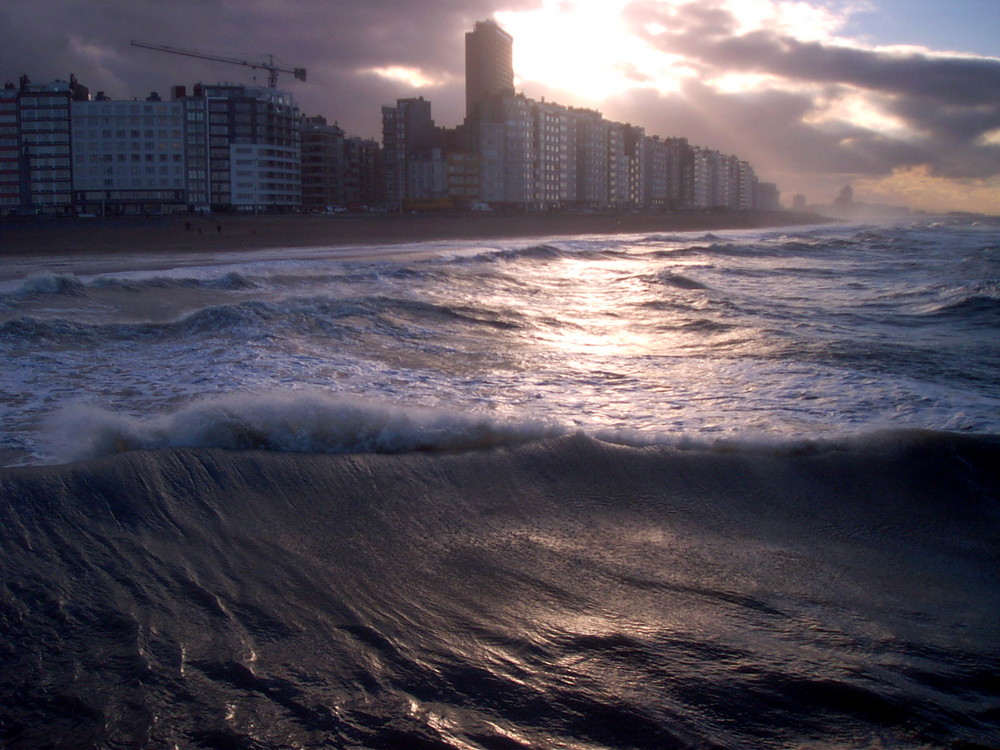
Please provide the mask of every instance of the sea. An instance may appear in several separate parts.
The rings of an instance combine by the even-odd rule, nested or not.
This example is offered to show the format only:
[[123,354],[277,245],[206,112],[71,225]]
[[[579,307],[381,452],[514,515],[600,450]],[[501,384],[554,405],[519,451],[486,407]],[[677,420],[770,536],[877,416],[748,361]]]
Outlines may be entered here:
[[294,247],[212,254],[144,252],[103,255],[8,255],[0,273],[0,748],[301,748],[479,750],[950,748],[1000,748],[1000,219],[956,215],[770,229],[415,243],[390,247]]

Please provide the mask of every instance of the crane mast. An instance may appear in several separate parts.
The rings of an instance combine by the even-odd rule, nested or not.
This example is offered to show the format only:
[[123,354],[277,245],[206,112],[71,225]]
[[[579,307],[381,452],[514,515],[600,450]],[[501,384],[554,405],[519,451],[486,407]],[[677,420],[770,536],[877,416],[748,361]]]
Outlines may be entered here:
[[266,55],[267,62],[248,60],[234,57],[210,54],[196,50],[185,49],[162,45],[158,45],[132,40],[131,46],[173,54],[226,63],[240,65],[256,69],[266,70],[268,74],[268,86],[273,89],[277,87],[278,72],[292,73],[296,80],[306,81],[306,68],[296,68],[286,69],[275,64],[273,55]]

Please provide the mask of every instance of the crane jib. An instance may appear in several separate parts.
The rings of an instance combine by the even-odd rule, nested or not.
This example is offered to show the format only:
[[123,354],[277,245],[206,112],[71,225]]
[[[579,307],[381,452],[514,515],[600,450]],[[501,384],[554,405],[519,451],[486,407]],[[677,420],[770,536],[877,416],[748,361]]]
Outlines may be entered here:
[[268,71],[268,84],[270,88],[277,88],[277,73],[292,73],[295,80],[306,81],[307,72],[305,68],[298,67],[290,69],[282,68],[275,64],[273,55],[266,55],[267,62],[243,59],[235,57],[212,54],[196,50],[183,49],[164,45],[158,45],[132,40],[131,46],[202,59],[239,65]]

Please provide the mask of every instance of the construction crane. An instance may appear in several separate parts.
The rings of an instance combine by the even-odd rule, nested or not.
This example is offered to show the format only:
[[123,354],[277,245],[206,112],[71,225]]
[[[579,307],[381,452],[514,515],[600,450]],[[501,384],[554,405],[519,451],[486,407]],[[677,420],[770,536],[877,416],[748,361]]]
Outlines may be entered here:
[[266,62],[247,60],[234,57],[216,55],[194,50],[183,49],[162,45],[158,45],[132,40],[131,46],[202,59],[229,63],[268,71],[268,87],[273,89],[277,87],[278,72],[292,73],[296,80],[306,81],[306,68],[287,69],[276,66],[273,55],[266,55]]

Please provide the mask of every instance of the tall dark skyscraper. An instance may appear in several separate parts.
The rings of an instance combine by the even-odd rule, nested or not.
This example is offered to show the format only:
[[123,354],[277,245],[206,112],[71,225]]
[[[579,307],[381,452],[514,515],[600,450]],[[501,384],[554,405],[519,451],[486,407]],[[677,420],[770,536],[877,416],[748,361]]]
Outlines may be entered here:
[[470,116],[474,114],[479,104],[500,93],[514,93],[512,58],[513,38],[492,20],[476,22],[473,31],[466,33],[466,115]]

